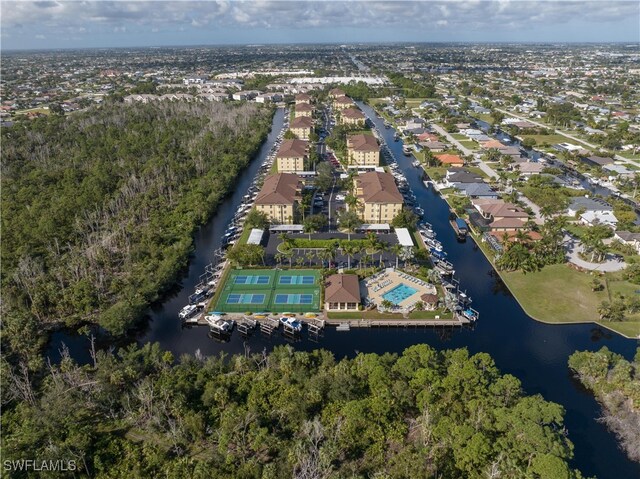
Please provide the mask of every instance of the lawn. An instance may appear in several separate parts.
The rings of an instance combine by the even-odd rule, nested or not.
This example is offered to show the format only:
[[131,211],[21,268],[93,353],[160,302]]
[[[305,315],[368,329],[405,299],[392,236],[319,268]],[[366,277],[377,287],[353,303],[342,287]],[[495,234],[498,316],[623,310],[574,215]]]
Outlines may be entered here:
[[520,272],[501,272],[501,277],[527,313],[535,319],[548,323],[595,322],[622,334],[634,337],[640,335],[640,314],[634,315],[624,322],[601,322],[596,309],[602,301],[609,300],[609,293],[621,292],[626,295],[634,294],[640,287],[625,281],[609,281],[609,291],[593,292],[591,288],[592,275],[575,270],[565,265],[553,265],[544,267],[540,272],[524,274]]
[[462,146],[467,148],[470,150],[477,150],[479,147],[478,143],[472,140],[462,140],[458,142],[462,145]]
[[522,135],[523,139],[532,138],[536,140],[536,145],[540,146],[545,144],[552,145],[560,143],[569,142],[571,143],[573,141],[571,139],[564,136],[558,134],[540,135],[528,135],[524,134],[526,135]]
[[452,133],[451,136],[456,139],[459,140],[468,140],[468,137],[465,135],[458,133]]
[[[600,322],[597,308],[602,301],[609,300],[609,296],[618,292],[627,296],[640,290],[640,286],[616,278],[615,274],[609,275],[608,288],[600,292],[593,292],[591,288],[592,276],[588,273],[578,271],[564,264],[544,267],[540,272],[524,274],[518,271],[512,272],[499,272],[500,276],[527,314],[536,320],[547,323],[569,323],[594,322],[629,337],[637,337],[640,333],[640,313],[630,316],[625,322]],[[493,255],[487,244],[480,241],[476,241],[480,248],[493,264]]]

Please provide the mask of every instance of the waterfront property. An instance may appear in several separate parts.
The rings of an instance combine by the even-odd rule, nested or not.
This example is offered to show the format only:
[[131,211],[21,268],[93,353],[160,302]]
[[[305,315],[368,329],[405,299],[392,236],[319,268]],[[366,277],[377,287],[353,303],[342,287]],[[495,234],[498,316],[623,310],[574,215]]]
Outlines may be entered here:
[[295,112],[294,114],[295,118],[302,117],[312,117],[313,109],[313,108],[310,104],[306,103],[297,103],[295,107]]
[[325,284],[324,303],[326,311],[358,311],[361,301],[359,281],[357,275],[353,274],[333,274],[326,279]]
[[366,166],[372,167],[379,166],[380,160],[380,149],[377,140],[373,135],[363,134],[358,134],[356,135],[349,135],[347,138],[347,162],[349,167]]
[[309,269],[299,270],[273,270],[269,269],[245,270],[235,269],[230,272],[225,283],[221,285],[222,291],[213,309],[222,312],[270,312],[274,313],[291,312],[315,312],[320,310],[320,276],[318,271]]
[[337,110],[341,110],[355,106],[354,105],[354,103],[352,99],[347,96],[343,96],[336,98],[333,102],[333,107]]
[[355,193],[361,203],[358,212],[364,222],[371,224],[389,223],[400,213],[403,203],[403,197],[397,187],[392,175],[388,173],[374,172],[369,172],[358,175],[354,178],[355,186]]
[[256,198],[255,203],[257,210],[265,213],[269,218],[272,223],[283,224],[293,224],[296,216],[297,206],[301,198],[301,181],[297,175],[290,173],[280,173],[266,177],[262,188]]
[[295,117],[291,123],[290,128],[291,132],[299,139],[308,140],[313,129],[314,123],[313,118],[305,116]]
[[305,164],[308,158],[309,143],[305,140],[293,139],[284,140],[276,155],[276,163],[278,172],[283,173],[283,172],[292,173],[305,171]]
[[420,298],[424,295],[431,295],[426,298],[433,298],[433,295],[437,295],[437,291],[434,285],[393,268],[389,268],[384,271],[366,279],[361,284],[361,294],[364,299],[366,305],[375,305],[380,311],[385,309],[382,305],[383,301],[388,301],[392,303],[391,311],[400,312],[409,312],[415,308],[415,304],[424,300]]
[[343,110],[340,116],[340,123],[345,125],[358,126],[362,127],[365,123],[365,116],[359,109],[355,108],[348,108]]

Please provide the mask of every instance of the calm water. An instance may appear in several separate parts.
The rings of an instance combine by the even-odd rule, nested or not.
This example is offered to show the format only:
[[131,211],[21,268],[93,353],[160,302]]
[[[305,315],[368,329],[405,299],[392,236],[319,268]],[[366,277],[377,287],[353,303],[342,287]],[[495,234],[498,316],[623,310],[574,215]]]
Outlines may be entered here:
[[[488,352],[502,371],[517,376],[528,394],[541,393],[546,399],[562,404],[566,410],[566,424],[570,438],[576,446],[573,464],[587,475],[616,479],[640,477],[640,465],[631,462],[616,446],[615,437],[594,419],[600,414],[598,404],[570,375],[567,366],[568,356],[576,350],[595,350],[604,346],[629,358],[633,357],[638,342],[620,337],[594,325],[574,325],[552,326],[536,322],[527,316],[502,283],[493,275],[491,266],[471,240],[459,244],[448,221],[448,206],[440,197],[423,185],[418,171],[402,153],[402,143],[393,141],[393,129],[387,130],[367,105],[359,105],[376,124],[394,153],[429,221],[432,225],[455,267],[461,286],[473,299],[472,306],[481,313],[474,330],[397,329],[353,329],[349,332],[338,332],[330,328],[317,343],[304,337],[295,347],[301,350],[323,348],[333,351],[337,357],[352,356],[360,352],[400,352],[410,345],[424,342],[440,349],[466,347],[471,352]],[[209,339],[206,328],[182,329],[176,315],[191,293],[212,253],[218,246],[226,224],[234,214],[263,158],[268,152],[283,122],[283,113],[280,109],[275,117],[273,130],[258,156],[239,180],[236,190],[222,205],[207,226],[201,229],[196,238],[196,249],[186,276],[182,280],[182,288],[149,312],[148,328],[137,337],[139,342],[159,342],[163,348],[178,354],[200,352],[206,355],[270,349],[286,341],[279,336],[266,339],[257,334],[245,342],[235,333],[227,344]],[[78,361],[87,361],[86,338],[60,332],[53,336],[49,352],[54,361],[61,342],[65,343]]]

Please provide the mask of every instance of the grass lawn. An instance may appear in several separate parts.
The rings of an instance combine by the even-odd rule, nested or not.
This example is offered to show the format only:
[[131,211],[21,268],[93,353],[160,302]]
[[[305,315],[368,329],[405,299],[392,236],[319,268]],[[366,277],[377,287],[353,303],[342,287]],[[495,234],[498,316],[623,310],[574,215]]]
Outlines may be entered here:
[[[608,301],[610,296],[618,292],[626,296],[633,294],[640,289],[640,285],[634,285],[624,280],[618,279],[615,274],[608,275],[607,289],[599,292],[593,292],[590,284],[593,278],[591,274],[578,271],[565,264],[545,266],[541,272],[523,274],[519,272],[499,272],[501,277],[527,314],[536,320],[547,323],[569,323],[594,322],[629,337],[637,337],[640,333],[640,313],[630,316],[625,322],[600,322],[597,308],[602,301]],[[480,241],[476,241],[480,248],[493,264],[493,254],[487,244]]]
[[481,168],[474,166],[465,166],[464,168],[469,171],[476,174],[480,175],[483,178],[488,178],[488,176]]
[[49,108],[33,108],[29,109],[19,110],[15,111],[15,115],[20,115],[28,113],[39,113],[47,115],[49,115],[51,112]]
[[458,133],[451,133],[451,136],[456,139],[459,140],[468,140],[468,137],[465,135]]
[[490,114],[475,113],[472,115],[473,117],[491,124],[493,120]]
[[479,149],[479,144],[472,140],[462,140],[464,141],[459,141],[459,142],[462,146],[467,148],[470,150],[475,150]]
[[548,135],[522,135],[523,139],[531,138],[535,139],[537,146],[546,144],[551,145],[566,142],[571,142],[571,139],[561,135],[557,134],[550,134]]

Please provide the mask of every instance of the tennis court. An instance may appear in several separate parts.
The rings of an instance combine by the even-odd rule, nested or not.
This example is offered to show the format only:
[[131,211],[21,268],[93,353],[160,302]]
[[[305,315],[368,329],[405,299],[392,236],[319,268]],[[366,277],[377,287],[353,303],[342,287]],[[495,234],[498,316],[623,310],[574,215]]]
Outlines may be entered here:
[[265,311],[273,313],[290,312],[312,312],[320,310],[320,276],[319,271],[310,269],[293,270],[270,270],[266,269],[254,270],[230,270],[225,283],[219,286],[222,290],[213,309],[225,312],[261,312]]
[[300,284],[305,285],[311,285],[315,283],[316,279],[314,276],[305,276],[301,275],[297,276],[287,275],[281,275],[279,278],[279,284],[284,285],[296,285]]
[[276,304],[313,304],[313,294],[276,294],[273,303]]

